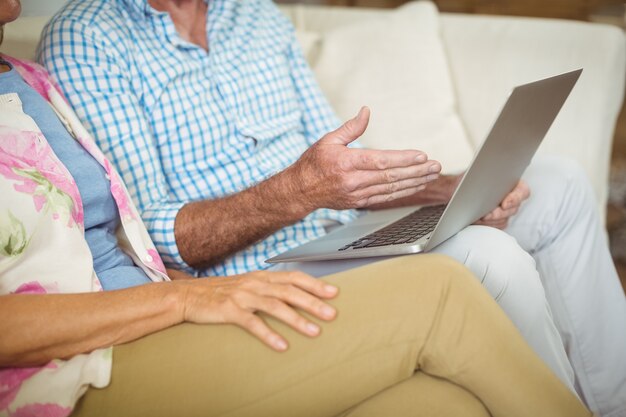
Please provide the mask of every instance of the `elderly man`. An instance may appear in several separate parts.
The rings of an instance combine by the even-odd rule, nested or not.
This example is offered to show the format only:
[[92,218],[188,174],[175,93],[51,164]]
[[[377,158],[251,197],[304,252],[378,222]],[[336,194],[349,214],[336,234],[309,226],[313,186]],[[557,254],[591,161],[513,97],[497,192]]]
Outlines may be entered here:
[[[116,164],[137,203],[154,241],[168,265],[200,276],[233,274],[267,267],[265,259],[324,234],[328,225],[349,222],[358,215],[353,209],[447,202],[460,178],[439,175],[440,165],[417,151],[376,151],[348,147],[366,129],[369,113],[366,108],[341,127],[317,85],[296,42],[292,26],[269,0],[85,0],[70,2],[45,29],[39,59],[54,76],[109,158]],[[592,409],[607,417],[626,415],[626,302],[611,260],[586,178],[572,163],[551,158],[532,165],[522,181],[492,213],[439,246],[436,250],[464,262],[498,301],[534,349],[570,387],[574,386]],[[305,264],[308,273],[321,274],[356,264]],[[121,278],[104,284],[106,288],[135,285]]]

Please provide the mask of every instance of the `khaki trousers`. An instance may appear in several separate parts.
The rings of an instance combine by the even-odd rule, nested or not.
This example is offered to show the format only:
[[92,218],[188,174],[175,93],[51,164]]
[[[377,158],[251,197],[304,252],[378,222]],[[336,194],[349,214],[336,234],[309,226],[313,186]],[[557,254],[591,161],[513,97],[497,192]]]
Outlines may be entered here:
[[297,334],[285,325],[266,317],[270,324],[289,339],[290,349],[284,353],[273,352],[239,328],[229,325],[179,325],[114,349],[111,385],[104,389],[89,389],[77,406],[73,416],[148,416],[152,417],[237,416],[265,417],[364,416],[526,416],[575,417],[592,415],[534,354],[499,307],[463,266],[439,254],[397,258],[327,277],[328,281],[340,286],[340,294],[333,303],[340,313],[334,322],[322,325],[322,335],[313,339]]

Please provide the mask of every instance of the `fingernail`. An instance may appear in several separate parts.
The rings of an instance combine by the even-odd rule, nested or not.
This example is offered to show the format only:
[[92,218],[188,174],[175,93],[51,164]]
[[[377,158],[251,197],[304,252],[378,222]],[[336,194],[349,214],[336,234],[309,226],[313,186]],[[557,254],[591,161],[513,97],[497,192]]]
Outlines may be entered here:
[[430,174],[432,175],[428,175],[426,178],[427,181],[432,181],[438,178],[440,176],[437,174]]
[[356,117],[357,120],[361,119],[363,114],[365,110],[365,107],[361,107],[361,108],[358,113]]
[[315,335],[319,334],[320,330],[319,326],[313,323],[309,323],[306,325],[306,329],[307,333],[312,334],[310,335]]
[[430,166],[429,171],[429,172],[434,173],[439,172],[440,170],[440,166],[438,164],[434,164]]
[[330,285],[329,286],[328,284],[324,286],[324,291],[328,293],[333,294],[337,293],[338,289],[337,287]]
[[422,154],[421,154],[416,157],[416,161],[420,163],[426,162],[427,158],[426,155]]
[[286,350],[288,346],[285,340],[284,340],[280,338],[276,338],[276,339],[274,342],[274,346],[279,350]]
[[322,307],[321,312],[325,317],[330,317],[334,316],[335,312],[335,309],[327,305]]

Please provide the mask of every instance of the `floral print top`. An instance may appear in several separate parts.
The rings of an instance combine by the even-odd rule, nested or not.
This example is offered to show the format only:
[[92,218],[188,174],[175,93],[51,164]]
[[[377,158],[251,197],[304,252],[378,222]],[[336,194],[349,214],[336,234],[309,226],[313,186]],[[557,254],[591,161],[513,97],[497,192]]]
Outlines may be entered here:
[[[103,290],[93,269],[93,261],[84,234],[84,214],[80,195],[74,179],[59,160],[36,124],[23,110],[18,94],[0,94],[0,222],[0,294],[40,294],[93,292]],[[109,383],[112,357],[110,349],[101,349],[66,360],[55,360],[43,366],[27,368],[0,368],[0,417],[48,416],[53,417],[69,416],[76,402],[89,386],[104,387]],[[48,101],[70,133],[104,168],[111,182],[110,188],[120,213],[121,223],[117,236],[121,247],[154,282],[168,280],[163,264],[119,176],[102,154],[63,97],[42,68],[34,64],[3,56],[38,93]]]

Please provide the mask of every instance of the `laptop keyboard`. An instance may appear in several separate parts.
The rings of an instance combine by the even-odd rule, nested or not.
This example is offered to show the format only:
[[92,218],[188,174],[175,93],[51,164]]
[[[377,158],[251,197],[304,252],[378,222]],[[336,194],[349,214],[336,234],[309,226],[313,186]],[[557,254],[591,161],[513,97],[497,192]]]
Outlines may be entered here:
[[369,248],[410,243],[414,242],[433,231],[445,209],[446,205],[424,207],[417,210],[389,225],[359,239],[339,249],[339,252],[350,248],[355,249]]

